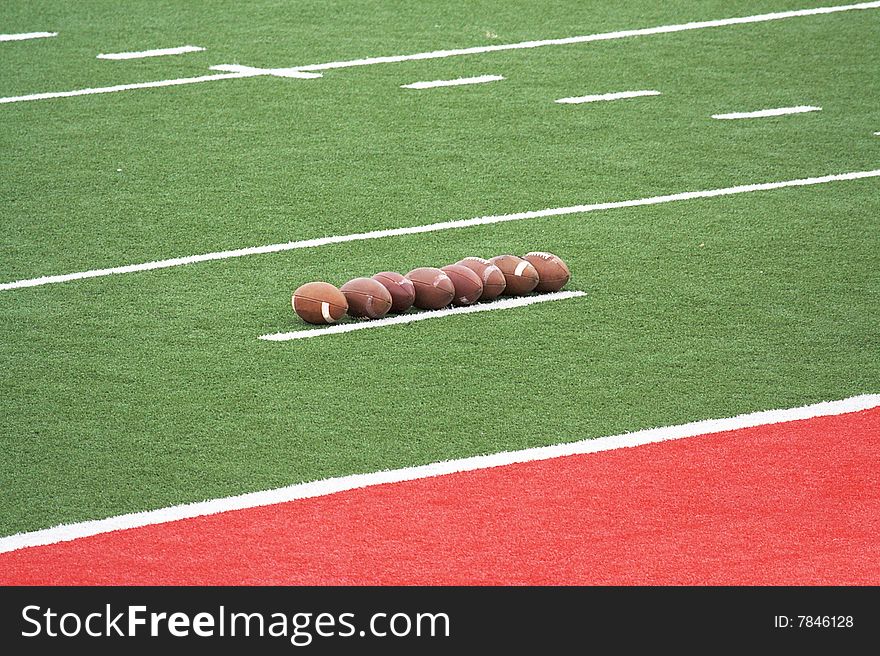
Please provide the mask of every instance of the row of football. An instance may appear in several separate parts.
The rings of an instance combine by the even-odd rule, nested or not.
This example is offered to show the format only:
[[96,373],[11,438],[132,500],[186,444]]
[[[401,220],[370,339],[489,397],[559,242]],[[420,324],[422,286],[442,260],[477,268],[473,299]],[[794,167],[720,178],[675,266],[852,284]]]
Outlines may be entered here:
[[354,278],[338,288],[330,283],[318,281],[303,284],[294,291],[291,301],[294,312],[306,322],[314,324],[333,324],[346,314],[354,318],[379,319],[390,313],[404,313],[412,307],[427,310],[436,310],[452,305],[462,306],[495,299],[501,295],[517,296],[534,292],[554,292],[560,290],[570,279],[569,268],[562,259],[552,253],[542,252],[531,252],[521,257],[507,254],[485,259],[477,257],[467,257],[454,264],[441,267],[417,267],[405,275],[390,271],[379,272],[370,278],[362,277]]

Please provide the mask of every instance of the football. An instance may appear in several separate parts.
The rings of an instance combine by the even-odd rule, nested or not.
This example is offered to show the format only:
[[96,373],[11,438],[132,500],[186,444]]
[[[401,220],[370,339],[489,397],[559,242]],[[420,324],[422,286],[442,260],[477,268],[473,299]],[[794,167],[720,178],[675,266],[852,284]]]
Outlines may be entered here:
[[419,308],[431,310],[443,308],[451,303],[455,294],[455,288],[453,282],[445,272],[438,268],[428,267],[419,267],[407,273],[406,277],[414,283],[415,293],[414,305]]
[[407,311],[413,304],[415,297],[415,288],[412,281],[399,273],[390,271],[385,271],[373,275],[372,278],[382,284],[390,292],[392,299],[392,304],[389,311],[393,313],[401,313]]
[[333,285],[325,282],[316,281],[303,284],[295,290],[291,298],[292,307],[295,313],[306,322],[314,324],[331,324],[339,320],[348,311],[348,302],[344,294]]
[[381,318],[388,312],[392,305],[392,296],[386,287],[379,282],[371,278],[359,277],[346,282],[340,289],[348,303],[348,314],[353,317],[375,319]]
[[532,264],[538,273],[539,281],[534,291],[539,292],[555,292],[563,288],[570,278],[570,270],[564,261],[553,253],[545,252],[530,252],[522,257]]
[[508,295],[524,295],[534,290],[539,281],[538,273],[533,265],[526,260],[514,255],[505,254],[493,257],[489,261],[497,266],[502,272],[507,282],[503,294]]
[[455,294],[453,298],[453,305],[469,305],[478,301],[483,293],[483,284],[481,278],[473,271],[469,268],[465,266],[457,264],[452,264],[440,268],[449,276],[452,281],[454,286]]
[[483,286],[483,290],[479,300],[484,301],[488,301],[496,299],[504,290],[506,286],[506,280],[501,270],[495,265],[483,258],[475,257],[467,257],[455,263],[470,269],[481,278]]

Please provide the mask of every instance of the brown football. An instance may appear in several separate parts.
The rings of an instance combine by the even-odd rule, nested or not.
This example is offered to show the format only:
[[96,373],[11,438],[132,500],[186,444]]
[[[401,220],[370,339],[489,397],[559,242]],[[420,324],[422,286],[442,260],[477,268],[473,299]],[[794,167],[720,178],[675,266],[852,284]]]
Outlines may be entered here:
[[506,280],[501,270],[495,265],[483,258],[475,257],[467,257],[456,263],[467,267],[473,271],[481,278],[483,286],[483,290],[479,300],[484,301],[494,300],[503,292],[506,286]]
[[533,291],[540,292],[553,292],[561,290],[570,279],[570,270],[564,261],[553,253],[545,252],[530,252],[522,257],[535,267],[539,277],[539,282]]
[[453,301],[453,305],[469,305],[478,301],[482,295],[483,289],[483,284],[481,278],[473,271],[469,268],[465,266],[457,264],[452,264],[440,268],[449,276],[453,283],[455,291]]
[[533,291],[539,281],[538,273],[533,265],[526,260],[514,255],[505,254],[493,257],[489,261],[497,266],[503,272],[506,282],[504,295],[523,295]]
[[455,288],[453,282],[445,272],[438,268],[428,267],[419,267],[409,272],[406,277],[414,283],[415,291],[414,305],[419,308],[431,310],[443,308],[451,303],[455,294]]
[[341,286],[340,290],[344,295],[348,303],[348,313],[351,317],[376,319],[383,317],[389,310],[392,304],[392,298],[390,292],[379,282],[370,278],[360,277],[350,280]]
[[292,307],[296,314],[306,322],[314,324],[329,324],[337,321],[348,311],[348,303],[344,294],[333,285],[325,282],[316,281],[303,284],[295,290],[291,298]]
[[396,272],[387,271],[374,274],[372,278],[382,284],[390,292],[392,299],[392,304],[389,311],[395,313],[401,313],[407,311],[413,304],[415,297],[415,288],[413,282],[401,274]]

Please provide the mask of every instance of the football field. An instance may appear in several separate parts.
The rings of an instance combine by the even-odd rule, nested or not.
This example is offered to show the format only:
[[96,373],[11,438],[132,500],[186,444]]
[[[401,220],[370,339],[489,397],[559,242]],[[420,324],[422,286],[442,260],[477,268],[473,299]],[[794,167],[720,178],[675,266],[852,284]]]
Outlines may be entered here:
[[[513,524],[551,562],[579,552],[601,530],[608,556],[652,551],[692,510],[703,531],[728,521],[746,497],[773,500],[753,528],[740,516],[744,533],[778,525],[778,516],[792,512],[779,499],[798,498],[794,519],[773,539],[792,551],[828,550],[817,562],[847,566],[805,573],[767,566],[763,582],[880,583],[880,2],[832,5],[832,0],[680,1],[9,2],[0,5],[0,581],[68,583],[82,574],[64,555],[48,574],[39,556],[21,565],[16,558],[114,530],[160,525],[175,536],[174,518],[203,518],[198,544],[215,543],[219,561],[206,561],[153,580],[118,545],[102,549],[115,571],[87,582],[567,582],[621,581],[610,572],[505,572],[472,556],[486,552],[493,531],[465,504],[472,483],[485,499],[504,497],[509,512],[547,506],[559,509],[567,496],[560,491],[586,485],[578,503],[606,500],[611,514],[629,485],[662,472],[664,495],[683,495],[669,522],[640,527],[638,539],[621,524],[613,529],[573,517],[521,516]],[[548,250],[568,263],[573,294],[509,307],[291,340],[260,339],[301,330],[314,330],[291,310],[291,292],[304,283],[320,279],[339,286],[354,277],[432,267],[474,257]],[[833,410],[770,417],[675,435],[678,451],[624,443],[631,457],[596,451],[592,465],[567,474],[502,469],[518,460],[496,457],[728,417],[842,401]],[[298,547],[310,576],[277,568],[294,547],[276,539],[291,524],[346,535],[348,557],[365,547],[358,540],[397,545],[392,552],[412,567],[360,571],[351,560],[315,564],[325,542],[314,536]],[[209,576],[210,562],[241,559],[223,512],[292,504],[290,516],[260,516],[259,536],[274,552],[223,581]],[[713,569],[692,566],[737,548],[733,540],[694,540],[689,568],[631,572],[626,582],[749,582],[749,568]],[[383,473],[487,457],[498,477],[409,493],[400,483],[422,475],[382,478]],[[407,495],[381,506],[388,533],[369,523],[369,510],[296,504],[296,500],[337,495],[363,486],[320,482],[365,478]],[[401,542],[390,519],[455,507],[454,536],[485,529],[485,543],[456,540],[432,525],[429,550],[414,527]],[[820,418],[808,431],[746,434],[748,451],[713,459],[718,449],[734,449],[742,429]],[[861,519],[813,534],[809,498]],[[679,446],[700,435],[724,432],[728,445]],[[698,509],[688,501],[710,478],[720,487]],[[634,518],[650,505],[651,493],[622,500]],[[424,470],[438,487],[443,477],[483,466]],[[319,486],[311,493],[269,494],[305,483]],[[219,500],[266,493],[256,501],[210,506]],[[160,513],[208,501],[192,512]],[[784,548],[757,555],[766,565]]]

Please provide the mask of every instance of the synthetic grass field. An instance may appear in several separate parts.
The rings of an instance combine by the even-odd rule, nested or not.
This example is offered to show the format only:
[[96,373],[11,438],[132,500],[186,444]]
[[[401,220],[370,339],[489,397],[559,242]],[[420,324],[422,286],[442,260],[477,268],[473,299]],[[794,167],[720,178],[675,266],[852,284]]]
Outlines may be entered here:
[[[880,180],[865,178],[368,239],[0,290],[0,489],[0,536],[335,477],[555,444],[755,411],[799,406],[880,391]],[[55,37],[0,42],[0,149],[0,283],[370,231],[880,169],[880,6],[640,36],[323,69],[316,80],[262,75],[79,96],[13,101],[27,95],[215,75],[215,64],[279,68],[605,33],[818,7],[811,0],[641,3],[577,2],[127,2],[14,2],[0,5],[0,33],[57,32]],[[353,277],[533,250],[552,251],[567,261],[581,298],[276,344],[257,337],[306,327],[289,308],[292,289],[312,279],[341,284]],[[95,55],[189,45],[205,51],[114,62]],[[721,121],[712,115],[796,106],[822,107],[819,112]],[[560,98],[651,89],[660,95],[580,104],[558,104]],[[418,90],[400,85],[484,75],[505,77],[490,83]]]

